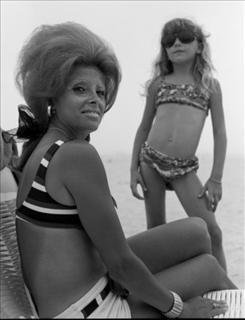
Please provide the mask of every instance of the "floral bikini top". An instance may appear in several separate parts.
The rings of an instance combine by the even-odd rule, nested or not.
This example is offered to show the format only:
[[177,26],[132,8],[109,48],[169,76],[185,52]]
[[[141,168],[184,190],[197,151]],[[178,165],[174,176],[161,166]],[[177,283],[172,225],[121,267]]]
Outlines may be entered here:
[[161,80],[160,84],[157,91],[156,100],[156,108],[160,105],[166,103],[177,103],[182,104],[189,105],[202,110],[208,115],[209,105],[210,94],[207,90],[202,92],[198,85],[192,84],[173,84],[167,83],[163,80]]

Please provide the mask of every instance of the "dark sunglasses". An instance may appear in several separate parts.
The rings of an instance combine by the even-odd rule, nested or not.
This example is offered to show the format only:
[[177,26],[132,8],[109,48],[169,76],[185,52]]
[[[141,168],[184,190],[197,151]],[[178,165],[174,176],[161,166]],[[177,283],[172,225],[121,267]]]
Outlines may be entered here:
[[194,32],[186,30],[184,30],[177,32],[169,33],[165,35],[164,36],[162,40],[162,46],[166,48],[168,48],[172,47],[175,42],[177,38],[184,44],[187,44],[193,42],[196,38],[196,36]]
[[6,143],[10,143],[14,141],[14,138],[12,134],[6,131],[2,131],[2,137],[4,142]]

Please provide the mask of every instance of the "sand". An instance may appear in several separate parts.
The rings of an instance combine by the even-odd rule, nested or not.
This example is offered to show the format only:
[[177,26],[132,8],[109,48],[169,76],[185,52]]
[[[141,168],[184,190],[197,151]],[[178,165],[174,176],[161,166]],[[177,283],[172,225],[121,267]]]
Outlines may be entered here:
[[[227,261],[228,273],[233,282],[240,288],[245,288],[244,267],[244,249],[245,247],[244,234],[244,159],[240,157],[233,156],[227,157],[225,166],[223,184],[223,196],[216,212],[217,220],[222,228],[223,234],[224,249]],[[127,237],[133,235],[146,229],[144,202],[136,199],[132,196],[129,185],[129,178],[130,156],[124,154],[118,155],[102,155],[102,160],[105,167],[111,192],[117,202],[118,208],[118,215],[125,233]],[[167,221],[171,221],[186,217],[186,215],[174,192],[167,192],[167,200],[166,205],[167,217]],[[203,184],[208,177],[211,169],[212,161],[211,155],[199,155],[200,167],[198,174]]]

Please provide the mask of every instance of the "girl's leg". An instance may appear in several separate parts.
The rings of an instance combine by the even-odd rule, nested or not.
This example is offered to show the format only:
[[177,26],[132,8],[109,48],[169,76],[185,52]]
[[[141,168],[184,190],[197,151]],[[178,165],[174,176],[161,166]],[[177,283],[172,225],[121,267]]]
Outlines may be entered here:
[[[213,256],[208,254],[202,254],[158,273],[155,275],[159,284],[176,292],[181,296],[184,301],[196,296],[199,296],[209,291],[213,290],[236,289],[235,285],[228,279],[226,273]],[[135,297],[131,295],[128,299],[132,314],[132,318],[162,318],[161,314],[155,309],[139,300]]]
[[222,267],[226,270],[226,264],[225,257],[222,245],[222,233],[220,228],[217,223],[214,213],[208,209],[205,197],[201,198],[198,198],[198,195],[202,187],[201,183],[195,172],[192,172],[182,177],[177,179],[176,179],[171,183],[177,195],[187,214],[192,217],[194,216],[203,218],[207,224],[208,229],[211,237],[212,249],[213,254],[217,259]]
[[165,192],[166,188],[165,184],[162,179],[155,170],[148,166],[146,163],[142,162],[140,166],[141,172],[143,178],[147,188],[147,192],[144,192],[146,214],[147,228],[149,229],[162,224],[166,224],[165,209]]

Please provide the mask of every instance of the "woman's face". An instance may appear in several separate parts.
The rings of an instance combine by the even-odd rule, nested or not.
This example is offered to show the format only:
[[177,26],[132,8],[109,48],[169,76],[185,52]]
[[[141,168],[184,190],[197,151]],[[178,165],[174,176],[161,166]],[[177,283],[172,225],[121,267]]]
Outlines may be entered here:
[[106,103],[106,91],[104,75],[102,73],[99,69],[93,66],[78,66],[70,76],[66,90],[55,102],[54,107],[56,111],[55,118],[60,122],[68,129],[80,137],[85,136],[91,132],[96,130],[98,127],[104,114]]

